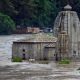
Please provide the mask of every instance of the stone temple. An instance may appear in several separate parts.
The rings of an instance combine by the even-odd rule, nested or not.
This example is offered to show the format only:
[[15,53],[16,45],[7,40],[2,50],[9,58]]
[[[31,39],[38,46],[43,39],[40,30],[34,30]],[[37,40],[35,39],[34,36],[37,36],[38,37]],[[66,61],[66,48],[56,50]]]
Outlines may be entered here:
[[29,39],[20,40],[16,41],[13,42],[12,51],[12,58],[17,57],[21,58],[25,60],[33,59],[38,60],[54,60],[55,58],[55,54],[54,56],[55,52],[55,47],[57,39],[57,38],[54,37],[48,34],[44,33],[39,33],[37,34],[33,34],[33,36]]
[[12,51],[12,58],[17,57],[21,57],[19,58],[30,60],[28,59],[43,60],[60,60],[66,58],[75,59],[73,60],[77,59],[76,60],[80,58],[80,23],[77,13],[74,11],[72,11],[72,7],[70,5],[66,5],[68,6],[65,6],[63,11],[59,12],[58,16],[57,16],[55,21],[54,24],[54,36],[52,35],[50,36],[45,33],[41,33],[35,34],[35,37],[33,36],[34,37],[28,40],[26,38],[25,40],[21,40],[13,42]]
[[[64,57],[77,57],[75,58],[79,57],[80,53],[79,48],[80,34],[80,23],[77,13],[74,11],[72,11],[72,7],[69,5],[68,5],[64,7],[64,11],[59,12],[58,16],[56,18],[54,25],[54,34],[57,38],[58,36],[58,39],[57,44],[58,42],[57,48],[57,52],[55,53],[57,53],[59,57],[63,56],[63,54],[64,54],[68,55]],[[65,33],[63,36],[59,35],[63,32],[66,32]],[[67,38],[65,39],[64,35],[65,35],[66,34],[68,36],[68,40]],[[61,39],[63,40],[59,41],[60,37],[63,37]],[[68,47],[67,48],[65,44],[67,44]],[[66,41],[67,39],[67,43]]]

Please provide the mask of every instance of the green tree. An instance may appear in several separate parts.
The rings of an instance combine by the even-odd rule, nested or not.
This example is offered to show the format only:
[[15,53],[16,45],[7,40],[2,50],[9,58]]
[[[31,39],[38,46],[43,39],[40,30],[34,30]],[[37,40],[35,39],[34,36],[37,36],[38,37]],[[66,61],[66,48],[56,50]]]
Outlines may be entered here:
[[60,9],[61,8],[57,7],[57,3],[56,0],[51,0],[51,7],[52,5],[51,11],[50,20],[49,25],[50,23],[52,28],[54,24],[54,21],[57,15],[60,10]]
[[38,16],[39,26],[44,27],[48,27],[49,25],[50,19],[51,7],[52,9],[51,4],[52,3],[48,0],[40,0],[38,7]]
[[0,34],[11,34],[15,29],[15,24],[13,20],[8,16],[1,13],[0,14]]
[[[56,8],[55,4],[50,1],[51,0],[30,0],[26,2],[28,3],[24,6],[27,6],[24,8],[27,8],[27,12],[26,10],[27,14],[24,15],[26,15],[25,18],[21,19],[21,23],[22,25],[26,25],[30,26],[28,25],[35,26],[44,27],[48,27],[52,25],[51,23],[50,25],[51,19],[52,21],[53,16],[50,16],[54,13],[51,13],[55,11],[56,10],[52,8]],[[54,6],[52,5],[54,4]],[[29,14],[29,15],[28,16],[28,14]]]
[[22,27],[25,26],[32,26],[47,27],[51,27],[49,26],[53,27],[53,24],[57,14],[58,14],[59,10],[60,11],[64,9],[62,8],[68,4],[69,4],[74,8],[71,10],[74,10],[78,12],[80,18],[80,0],[0,0],[0,12],[1,12],[9,16],[14,20],[17,25],[22,25]]

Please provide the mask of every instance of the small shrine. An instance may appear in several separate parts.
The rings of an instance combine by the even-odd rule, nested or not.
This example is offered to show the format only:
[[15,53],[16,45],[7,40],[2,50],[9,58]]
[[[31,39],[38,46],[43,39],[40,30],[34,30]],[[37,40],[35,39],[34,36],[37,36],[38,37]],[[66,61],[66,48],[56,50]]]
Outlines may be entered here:
[[15,57],[19,57],[26,60],[32,59],[39,60],[54,60],[55,58],[55,45],[57,40],[58,39],[48,34],[44,33],[37,33],[39,34],[34,34],[32,38],[28,39],[21,40],[13,42],[12,55],[13,59]]

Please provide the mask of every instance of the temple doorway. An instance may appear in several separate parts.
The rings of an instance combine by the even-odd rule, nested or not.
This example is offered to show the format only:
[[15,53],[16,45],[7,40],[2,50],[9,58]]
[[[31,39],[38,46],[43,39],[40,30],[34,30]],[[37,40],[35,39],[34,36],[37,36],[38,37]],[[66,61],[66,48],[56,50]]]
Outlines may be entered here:
[[25,53],[23,53],[22,58],[24,60],[26,60],[26,56]]

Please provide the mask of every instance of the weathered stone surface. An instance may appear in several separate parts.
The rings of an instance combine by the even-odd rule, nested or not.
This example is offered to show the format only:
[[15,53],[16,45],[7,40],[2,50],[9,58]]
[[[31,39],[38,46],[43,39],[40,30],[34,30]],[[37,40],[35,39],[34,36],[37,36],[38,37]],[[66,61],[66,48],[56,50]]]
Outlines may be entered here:
[[[35,36],[32,36],[34,37],[28,40],[24,39],[26,40],[20,40],[13,43],[12,54],[13,59],[15,57],[19,57],[23,59],[24,58],[27,60],[31,59],[40,60],[47,60],[45,59],[49,60],[53,60],[55,52],[55,45],[57,38],[54,37],[44,33],[38,33],[40,34],[35,34]],[[54,46],[51,46],[52,45]]]
[[55,21],[54,26],[54,35],[57,36],[58,36],[58,34],[62,31],[66,31],[69,36],[70,44],[70,50],[72,50],[68,53],[71,55],[72,58],[73,55],[77,57],[79,56],[80,52],[79,53],[79,49],[78,45],[79,47],[78,43],[80,40],[80,23],[77,13],[75,11],[71,11],[72,7],[69,5],[68,5],[63,8],[66,10],[59,12],[59,13]]

